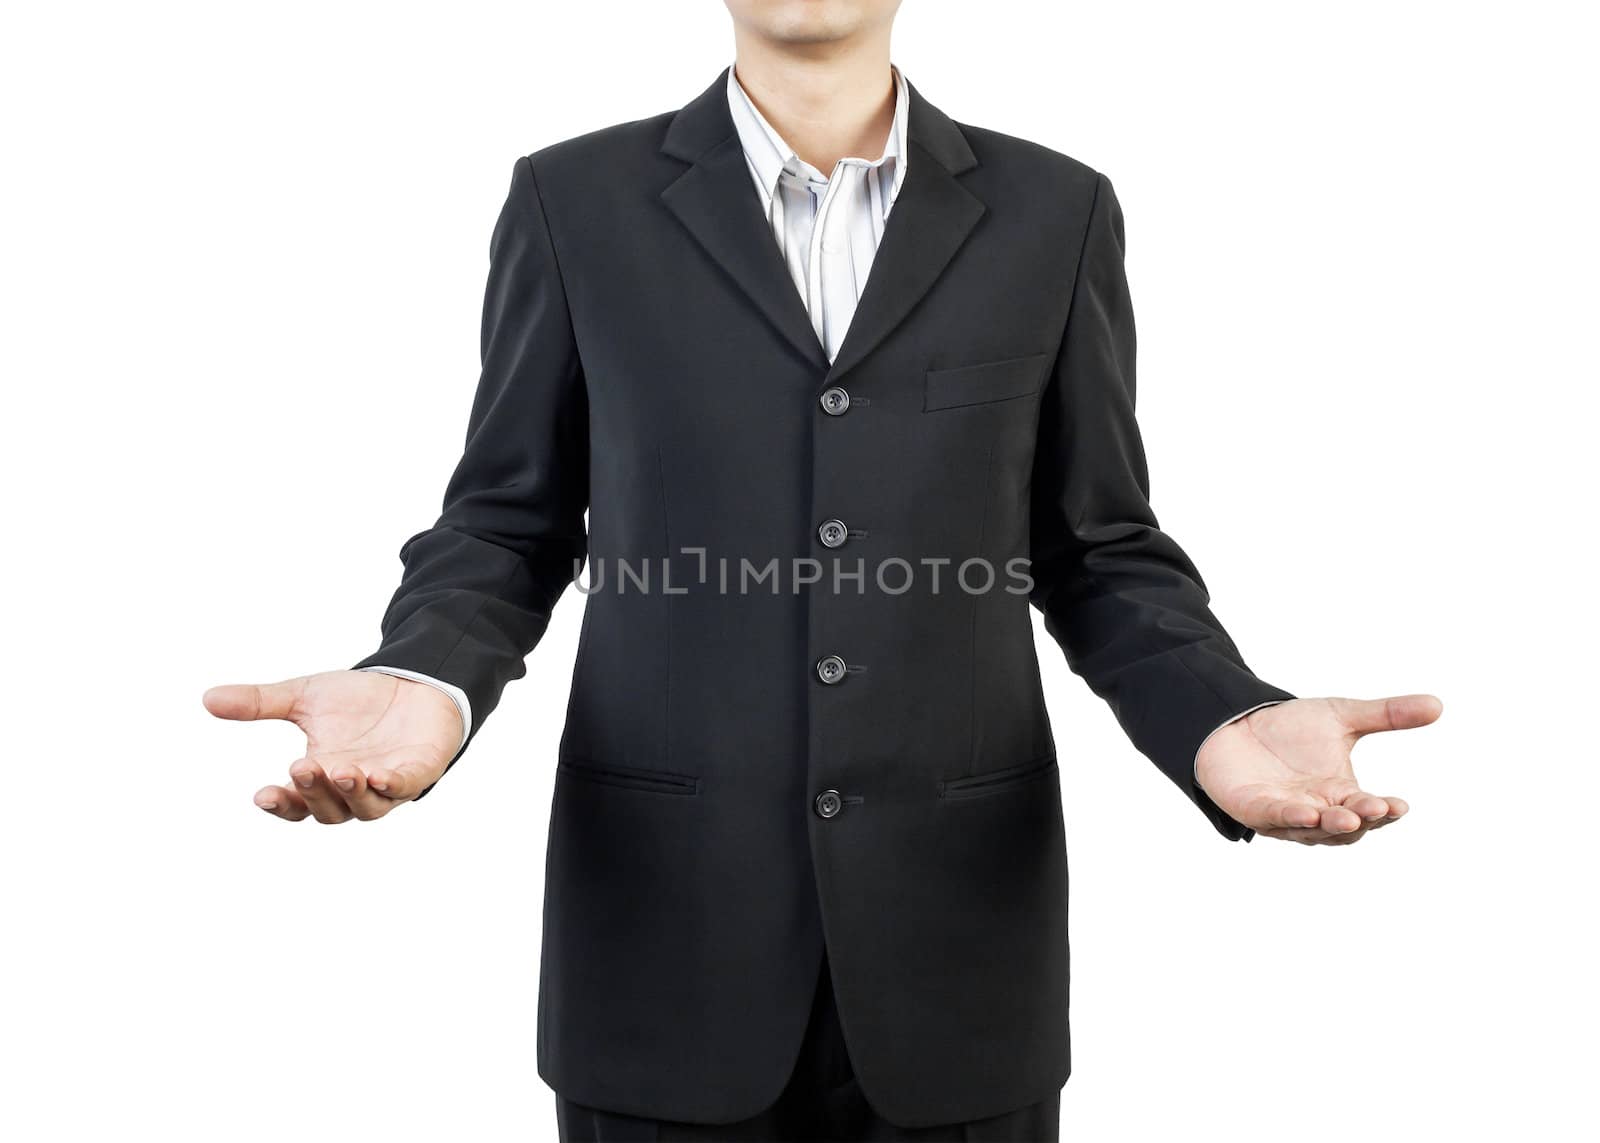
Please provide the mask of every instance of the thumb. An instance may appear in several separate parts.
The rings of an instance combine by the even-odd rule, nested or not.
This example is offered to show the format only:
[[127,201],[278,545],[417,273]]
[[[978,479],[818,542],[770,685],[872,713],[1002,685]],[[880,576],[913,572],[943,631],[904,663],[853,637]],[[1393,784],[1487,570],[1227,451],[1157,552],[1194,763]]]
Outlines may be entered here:
[[1359,736],[1371,733],[1416,728],[1430,724],[1440,717],[1444,706],[1437,697],[1429,694],[1412,694],[1371,700],[1334,699],[1335,708],[1350,731]]
[[213,687],[205,692],[202,701],[209,712],[219,718],[238,721],[251,721],[265,719],[292,720],[295,707],[306,686],[307,679],[302,677],[281,682],[262,685],[238,684]]

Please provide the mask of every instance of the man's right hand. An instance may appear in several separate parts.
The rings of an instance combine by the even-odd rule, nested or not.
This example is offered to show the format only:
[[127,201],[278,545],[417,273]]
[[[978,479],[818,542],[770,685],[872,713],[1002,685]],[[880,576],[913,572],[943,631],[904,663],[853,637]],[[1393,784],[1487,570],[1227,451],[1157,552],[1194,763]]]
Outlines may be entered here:
[[462,718],[453,701],[437,687],[374,671],[338,670],[265,685],[228,685],[211,688],[202,698],[207,710],[219,718],[241,721],[279,719],[292,722],[306,734],[306,755],[289,766],[290,784],[265,786],[254,797],[257,806],[290,822],[312,817],[324,824],[377,819],[437,781],[461,744]]

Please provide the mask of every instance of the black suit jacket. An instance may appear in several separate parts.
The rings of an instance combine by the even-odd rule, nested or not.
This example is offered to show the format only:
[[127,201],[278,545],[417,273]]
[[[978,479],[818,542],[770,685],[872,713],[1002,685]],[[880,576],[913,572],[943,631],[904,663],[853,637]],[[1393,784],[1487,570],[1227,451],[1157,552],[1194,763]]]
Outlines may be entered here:
[[[683,109],[564,140],[519,160],[493,237],[482,333],[482,371],[465,447],[436,523],[403,545],[404,577],[382,621],[382,645],[359,664],[410,667],[464,687],[480,727],[540,637],[585,552],[605,581],[587,600],[556,779],[547,857],[537,1048],[539,1074],[569,1099],[639,1116],[712,1122],[747,1118],[774,1100],[790,1075],[825,944],[850,1057],[866,1095],[888,1120],[914,1126],[987,1117],[1050,1095],[1069,1076],[1067,874],[1058,772],[1028,612],[1030,597],[1075,669],[1111,706],[1129,736],[1230,839],[1249,836],[1194,784],[1191,764],[1203,736],[1234,713],[1289,693],[1257,679],[1213,615],[1199,573],[1153,516],[1134,406],[1134,324],[1124,275],[1122,218],[1109,181],[1082,163],[1034,143],[952,121],[911,88],[908,171],[845,341],[830,367],[761,213],[725,102],[726,71]],[[722,591],[717,570],[773,560],[865,561],[866,577]],[[976,558],[1001,571],[994,591],[951,589],[955,567]],[[873,571],[894,559],[945,572],[881,590]],[[650,591],[612,580],[620,561],[657,570]],[[1001,590],[1014,559],[1030,559],[1031,594]],[[818,525],[835,517],[851,530],[843,548],[824,548]],[[835,653],[850,666],[841,682],[823,683],[815,664]],[[818,400],[831,387],[849,394],[844,411]],[[824,817],[817,796],[831,789],[843,808]]]

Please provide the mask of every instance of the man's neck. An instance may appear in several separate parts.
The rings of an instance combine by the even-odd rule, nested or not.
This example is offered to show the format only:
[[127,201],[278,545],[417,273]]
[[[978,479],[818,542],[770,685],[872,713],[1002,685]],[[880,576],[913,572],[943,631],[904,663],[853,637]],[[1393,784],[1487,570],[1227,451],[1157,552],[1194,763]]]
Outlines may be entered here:
[[736,36],[735,77],[765,118],[800,157],[826,175],[842,157],[878,158],[892,124],[895,97],[887,37],[850,45],[777,45],[751,37]]

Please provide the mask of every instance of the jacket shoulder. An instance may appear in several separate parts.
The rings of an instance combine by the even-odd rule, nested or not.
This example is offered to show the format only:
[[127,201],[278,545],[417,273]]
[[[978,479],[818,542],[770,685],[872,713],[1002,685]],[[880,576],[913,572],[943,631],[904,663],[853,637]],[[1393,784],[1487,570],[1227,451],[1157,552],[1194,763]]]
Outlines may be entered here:
[[966,138],[980,166],[988,166],[1004,174],[1007,179],[1024,178],[1043,181],[1043,185],[1092,193],[1103,176],[1101,172],[1077,158],[1034,141],[988,128],[959,122],[957,126]]
[[654,161],[675,111],[667,111],[646,117],[609,125],[550,143],[531,152],[526,157],[541,178],[548,173],[558,179],[566,173],[605,171],[613,175],[622,175],[640,164]]

